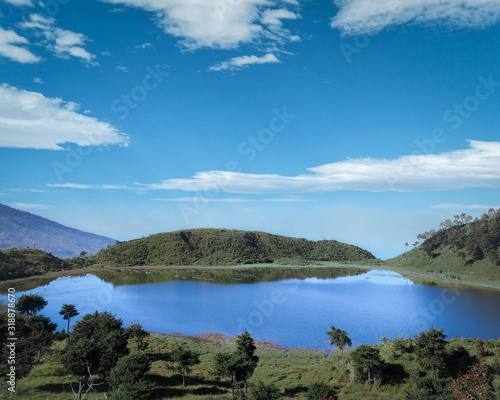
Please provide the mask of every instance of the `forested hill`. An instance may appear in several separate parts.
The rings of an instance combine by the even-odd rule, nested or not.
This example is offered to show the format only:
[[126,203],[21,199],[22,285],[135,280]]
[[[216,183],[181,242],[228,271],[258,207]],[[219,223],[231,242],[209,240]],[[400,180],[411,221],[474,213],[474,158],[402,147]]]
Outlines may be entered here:
[[367,262],[375,260],[374,256],[369,252],[358,247],[332,240],[313,241],[269,234],[262,232],[204,228],[178,231],[152,235],[148,237],[119,243],[97,253],[97,262],[102,265],[139,266],[184,265],[235,265],[268,263],[291,264],[303,264],[309,261],[330,261]]
[[21,248],[34,247],[62,258],[67,257],[77,256],[83,251],[90,253],[95,253],[111,244],[115,244],[116,240],[71,228],[33,214],[0,204],[0,249],[4,249],[12,247]]
[[484,213],[480,219],[476,218],[473,222],[471,217],[464,214],[457,216],[453,220],[446,220],[441,225],[441,229],[420,234],[417,238],[424,239],[422,244],[412,250],[392,259],[386,261],[388,265],[405,267],[424,268],[430,272],[439,272],[448,271],[460,277],[465,277],[489,279],[500,279],[500,210],[490,209],[488,213]]

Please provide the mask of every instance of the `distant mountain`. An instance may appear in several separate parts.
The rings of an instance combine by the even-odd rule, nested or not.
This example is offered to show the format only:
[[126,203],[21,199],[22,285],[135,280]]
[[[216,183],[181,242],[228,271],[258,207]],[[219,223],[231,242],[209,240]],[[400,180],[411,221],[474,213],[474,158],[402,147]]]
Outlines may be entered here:
[[94,254],[110,245],[115,244],[116,240],[71,228],[33,214],[0,204],[0,249],[13,247],[20,248],[27,248],[27,247],[39,249],[61,258],[76,256],[83,251]]
[[[401,255],[386,261],[388,265],[396,267],[405,267],[428,273],[437,273],[446,275],[452,278],[465,279],[476,279],[491,280],[500,279],[500,209],[496,211],[492,209],[488,213],[484,213],[482,217],[471,222],[465,222],[456,216],[455,221],[447,220],[441,224],[442,228],[437,231],[427,232],[420,236],[424,236],[425,240],[421,245]],[[471,217],[466,216],[465,221],[471,221]]]
[[124,242],[119,242],[115,245],[103,250],[96,255],[97,262],[102,265],[113,266],[150,266],[173,265],[181,266],[190,265],[233,265],[271,263],[299,265],[304,265],[311,261],[329,261],[368,262],[377,260],[372,254],[358,247],[332,240],[313,241],[282,236],[261,232],[204,228],[177,231],[152,235],[148,237]]

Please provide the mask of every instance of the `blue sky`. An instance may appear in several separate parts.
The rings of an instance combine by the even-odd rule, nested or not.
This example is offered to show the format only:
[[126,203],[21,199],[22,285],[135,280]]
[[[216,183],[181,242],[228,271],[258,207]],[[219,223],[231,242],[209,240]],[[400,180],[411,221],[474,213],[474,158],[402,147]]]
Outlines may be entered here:
[[287,0],[0,0],[0,202],[87,231],[125,240],[160,232],[195,227],[218,227],[255,230],[312,239],[334,239],[362,246],[383,259],[405,252],[404,244],[453,215],[464,211],[476,217],[491,207],[500,208],[500,2],[484,0],[355,0],[321,1]]

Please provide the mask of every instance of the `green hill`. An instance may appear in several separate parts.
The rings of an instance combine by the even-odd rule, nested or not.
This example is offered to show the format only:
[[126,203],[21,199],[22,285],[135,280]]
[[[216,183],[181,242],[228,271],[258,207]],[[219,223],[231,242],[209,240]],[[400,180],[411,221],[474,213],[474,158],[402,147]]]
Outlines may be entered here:
[[369,252],[358,247],[332,240],[313,241],[270,234],[262,232],[251,232],[247,231],[205,228],[185,230],[157,234],[144,238],[119,243],[99,252],[96,256],[97,262],[102,265],[139,266],[184,265],[231,265],[276,263],[281,264],[305,264],[311,261],[331,261],[366,262],[375,260],[374,256]]
[[419,236],[425,238],[424,242],[419,246],[401,255],[386,261],[388,265],[395,267],[406,268],[425,273],[437,273],[451,279],[483,280],[495,280],[500,279],[500,211],[491,210],[488,214],[484,213],[481,218],[467,223],[463,222],[472,219],[456,215],[455,221],[448,220],[443,222],[441,230],[428,232]]
[[66,260],[62,260],[52,255],[36,249],[19,249],[11,248],[6,250],[0,251],[0,280],[6,280],[26,277],[30,276],[43,274],[48,272],[64,270],[73,268],[72,264]]

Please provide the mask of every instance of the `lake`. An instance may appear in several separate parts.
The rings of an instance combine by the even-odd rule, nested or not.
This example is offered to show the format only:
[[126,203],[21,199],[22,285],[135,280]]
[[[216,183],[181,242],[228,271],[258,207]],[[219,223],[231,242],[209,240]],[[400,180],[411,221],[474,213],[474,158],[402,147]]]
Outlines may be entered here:
[[[148,331],[193,335],[198,333],[213,332],[236,335],[246,329],[258,340],[272,342],[282,346],[324,349],[330,347],[325,333],[332,325],[347,331],[354,345],[378,342],[384,336],[391,339],[399,335],[410,337],[432,325],[436,328],[443,327],[448,338],[455,336],[489,339],[500,338],[500,292],[485,289],[425,286],[417,284],[392,271],[373,270],[361,275],[328,279],[307,278],[245,284],[221,284],[199,281],[178,280],[153,284],[114,285],[92,275],[59,278],[46,285],[23,293],[35,293],[43,296],[49,304],[42,312],[58,324],[59,329],[65,329],[66,323],[58,313],[63,303],[75,304],[81,315],[97,311],[109,311],[121,318],[125,326],[138,321]],[[6,303],[6,295],[1,300]]]

